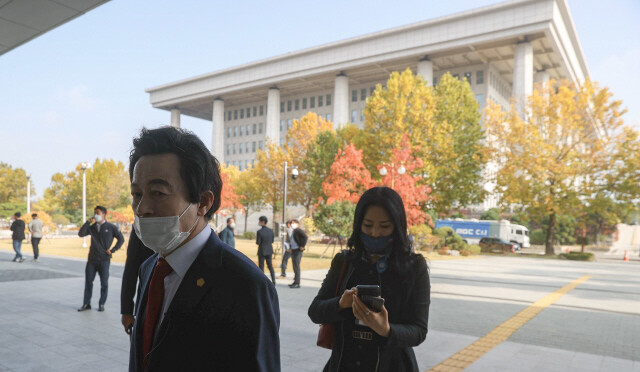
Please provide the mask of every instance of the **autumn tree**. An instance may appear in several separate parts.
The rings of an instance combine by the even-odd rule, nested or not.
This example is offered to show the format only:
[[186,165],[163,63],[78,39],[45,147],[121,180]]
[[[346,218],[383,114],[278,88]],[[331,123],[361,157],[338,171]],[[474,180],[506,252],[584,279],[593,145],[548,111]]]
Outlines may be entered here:
[[313,202],[326,202],[326,196],[322,188],[322,185],[330,174],[332,164],[340,147],[339,139],[335,132],[331,131],[325,131],[318,134],[312,143],[310,143],[305,157],[302,163],[302,169],[304,169],[307,175],[308,186],[310,195]]
[[[27,175],[25,170],[21,168],[14,168],[10,165],[2,162],[0,162],[0,204],[5,203],[26,203],[27,191]],[[31,182],[31,190],[32,198],[35,194],[35,191],[32,180]]]
[[[408,226],[412,226],[422,224],[427,220],[427,215],[422,211],[424,203],[430,199],[429,194],[431,190],[428,186],[419,184],[422,180],[420,175],[415,174],[415,169],[421,169],[422,165],[422,160],[415,158],[412,154],[412,150],[409,143],[408,135],[404,134],[399,146],[392,150],[392,157],[391,162],[382,164],[378,167],[378,171],[384,168],[385,174],[382,179],[382,185],[392,188],[400,195],[403,201],[406,213]],[[397,172],[402,166],[403,172]]]
[[264,204],[264,197],[262,193],[262,188],[257,176],[256,175],[256,168],[250,168],[241,172],[240,172],[237,183],[236,193],[238,194],[240,202],[243,206],[245,219],[245,231],[246,233],[248,215],[253,211],[258,211]]
[[[283,197],[283,163],[289,159],[281,146],[277,146],[274,142],[267,142],[265,150],[258,150],[257,155],[257,161],[254,170],[255,180],[260,192],[263,196],[264,204],[272,208],[274,215],[281,209]],[[275,218],[273,219],[275,224]]]
[[537,87],[527,101],[525,118],[520,118],[514,104],[505,112],[496,103],[490,103],[486,109],[484,123],[487,129],[488,140],[492,147],[494,160],[499,166],[496,181],[502,204],[506,206],[520,206],[539,218],[547,217],[545,251],[548,255],[555,254],[553,245],[557,216],[571,213],[580,208],[580,199],[592,196],[605,185],[609,169],[613,166],[612,155],[615,151],[612,147],[620,133],[623,111],[620,101],[613,100],[610,90],[588,80],[578,87],[569,83],[552,81]]
[[355,204],[347,201],[340,201],[330,204],[321,204],[313,215],[313,221],[316,227],[325,235],[331,237],[348,237],[351,235],[355,210]]
[[362,150],[357,150],[353,144],[348,144],[344,149],[340,149],[337,154],[331,167],[330,173],[326,180],[322,185],[323,191],[327,197],[327,205],[337,201],[348,201],[352,203],[356,203],[362,194],[374,184],[369,171],[364,165],[362,161]]
[[235,166],[228,166],[221,163],[220,170],[220,174],[222,179],[223,185],[221,192],[221,204],[217,214],[228,213],[233,214],[238,211],[242,212],[243,208],[240,197],[236,192],[237,186],[237,182],[239,178],[240,172]]

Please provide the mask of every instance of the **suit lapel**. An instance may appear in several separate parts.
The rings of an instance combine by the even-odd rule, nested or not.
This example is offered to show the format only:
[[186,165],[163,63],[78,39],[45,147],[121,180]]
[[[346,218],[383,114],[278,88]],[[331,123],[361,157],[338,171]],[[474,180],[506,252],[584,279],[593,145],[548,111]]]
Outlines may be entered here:
[[158,254],[156,253],[145,261],[141,267],[140,272],[141,292],[138,303],[136,305],[136,317],[134,337],[135,348],[137,351],[137,356],[136,361],[139,365],[140,371],[142,366],[142,361],[144,357],[142,347],[144,323],[144,316],[148,299],[148,289],[154,268],[158,258]]

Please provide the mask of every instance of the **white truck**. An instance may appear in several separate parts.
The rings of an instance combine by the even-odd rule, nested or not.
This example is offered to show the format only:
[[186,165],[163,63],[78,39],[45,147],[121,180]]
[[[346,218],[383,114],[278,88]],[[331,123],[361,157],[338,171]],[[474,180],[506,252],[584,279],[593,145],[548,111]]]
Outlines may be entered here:
[[489,237],[500,238],[521,248],[526,248],[530,247],[529,230],[522,225],[514,224],[507,220],[493,221],[495,220],[480,220],[472,219],[468,220],[458,219],[437,220],[435,227],[438,228],[446,226],[451,227],[457,234],[461,236],[466,243],[471,244],[478,244],[480,240],[485,237]]

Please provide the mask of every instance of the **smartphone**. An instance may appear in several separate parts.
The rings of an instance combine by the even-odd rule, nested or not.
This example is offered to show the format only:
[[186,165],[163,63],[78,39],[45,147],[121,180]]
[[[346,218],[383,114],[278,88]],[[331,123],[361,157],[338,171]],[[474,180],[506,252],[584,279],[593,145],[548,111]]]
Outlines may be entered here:
[[382,311],[382,308],[384,303],[384,299],[380,297],[366,296],[366,295],[361,298],[361,299],[364,304],[372,311],[377,313],[378,312]]
[[360,299],[364,296],[379,297],[381,296],[381,292],[380,287],[379,285],[358,285],[356,286],[357,290],[357,294]]

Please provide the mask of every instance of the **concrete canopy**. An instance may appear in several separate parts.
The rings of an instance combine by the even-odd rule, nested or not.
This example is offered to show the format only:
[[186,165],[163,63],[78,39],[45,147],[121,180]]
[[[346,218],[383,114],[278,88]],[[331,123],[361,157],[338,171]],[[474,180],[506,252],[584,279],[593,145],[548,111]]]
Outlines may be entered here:
[[107,0],[0,0],[0,55],[5,53],[87,12],[107,2]]

